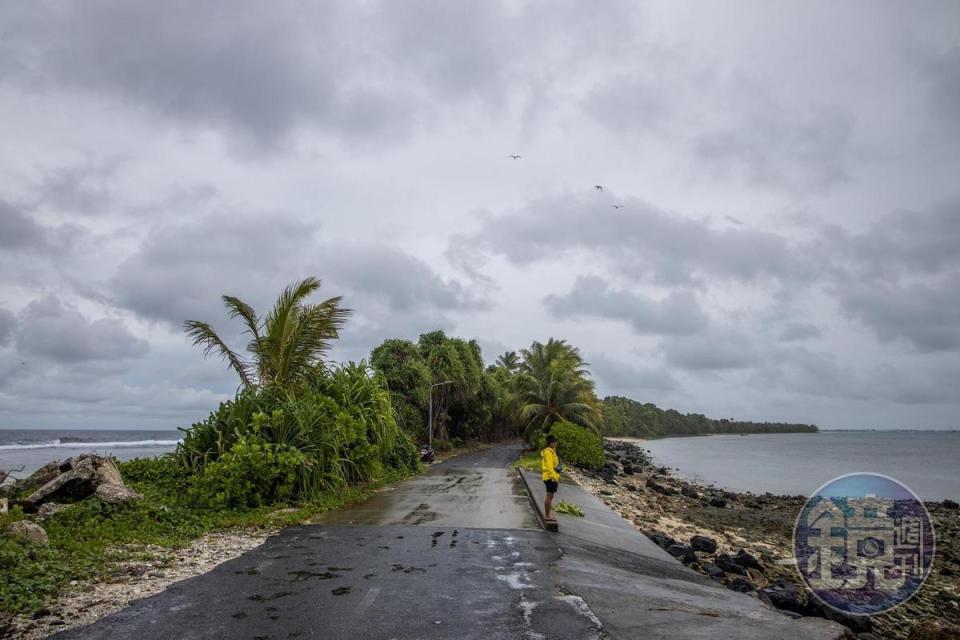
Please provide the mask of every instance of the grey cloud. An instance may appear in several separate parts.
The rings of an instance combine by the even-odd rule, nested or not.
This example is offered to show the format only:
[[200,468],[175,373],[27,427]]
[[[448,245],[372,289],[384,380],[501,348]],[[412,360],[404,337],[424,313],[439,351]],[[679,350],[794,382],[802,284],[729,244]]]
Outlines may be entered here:
[[736,126],[704,132],[697,136],[694,148],[700,159],[717,175],[725,176],[731,173],[752,182],[798,189],[829,187],[848,179],[848,164],[850,160],[853,130],[852,119],[845,114],[827,110],[792,117],[784,115],[781,107],[770,105],[763,109],[747,115]]
[[455,240],[459,245],[479,245],[491,253],[500,253],[520,265],[538,259],[558,257],[558,252],[591,251],[626,275],[648,277],[651,281],[674,282],[688,281],[702,275],[739,280],[749,280],[766,277],[793,283],[812,280],[820,270],[820,265],[807,259],[782,236],[745,227],[717,228],[706,221],[674,215],[633,197],[615,199],[625,204],[623,209],[612,209],[613,194],[582,196],[565,194],[535,201],[524,207],[499,216],[483,218],[478,233]]
[[802,322],[791,322],[784,326],[780,334],[780,340],[787,342],[805,340],[817,337],[821,335],[821,330],[814,324]]
[[379,244],[324,241],[319,238],[317,226],[278,215],[236,215],[216,214],[156,228],[121,266],[108,284],[107,299],[144,317],[166,322],[178,328],[185,319],[214,320],[223,316],[220,295],[236,295],[263,310],[287,283],[316,273],[325,283],[319,295],[343,295],[346,307],[357,308],[358,301],[380,305],[389,313],[408,312],[415,308],[438,310],[476,310],[487,304],[455,280],[441,278],[426,263],[397,248]]
[[323,250],[323,255],[318,269],[333,281],[352,290],[385,299],[391,310],[398,312],[410,312],[425,304],[440,310],[458,310],[480,309],[488,306],[487,301],[476,297],[468,288],[453,280],[443,279],[421,260],[397,248],[376,244],[337,243]]
[[[344,140],[394,139],[446,109],[479,102],[493,113],[504,110],[509,87],[562,87],[569,78],[544,73],[544,57],[560,63],[579,59],[614,55],[619,47],[608,44],[629,27],[618,6],[598,13],[576,3],[518,6],[499,2],[453,4],[447,2],[322,4],[274,2],[266,12],[258,2],[237,2],[226,5],[190,2],[142,3],[95,0],[5,7],[0,17],[1,72],[6,79],[36,91],[63,87],[108,94],[178,122],[236,132],[263,146],[273,146],[299,125],[312,124]],[[563,38],[548,25],[561,22]]]
[[0,248],[13,251],[42,247],[46,242],[46,229],[29,217],[19,208],[10,203],[0,199]]
[[577,278],[571,290],[562,296],[550,295],[543,300],[549,311],[562,317],[591,317],[626,321],[636,334],[658,334],[685,335],[694,333],[707,326],[707,319],[694,296],[688,292],[672,293],[659,300],[612,288],[605,280],[594,276],[582,276]]
[[50,207],[59,212],[82,213],[86,214],[103,212],[115,197],[111,186],[119,164],[119,159],[110,159],[102,162],[91,160],[87,162],[67,164],[46,170],[36,190],[39,195],[37,206]]
[[742,334],[718,331],[705,333],[684,337],[670,337],[661,341],[660,349],[667,363],[680,369],[698,371],[741,369],[749,368],[761,362],[762,358],[755,341]]
[[670,372],[664,368],[651,366],[636,366],[601,355],[589,357],[592,369],[598,381],[598,387],[603,394],[621,394],[625,392],[631,392],[641,396],[646,392],[656,392],[671,391],[678,388],[678,382]]
[[18,327],[16,331],[16,343],[18,351],[25,356],[39,356],[60,362],[71,363],[93,360],[113,360],[142,357],[148,350],[148,343],[132,334],[119,319],[103,318],[91,321],[76,310],[63,305],[57,297],[50,295],[28,304],[18,315]]
[[16,326],[16,317],[12,312],[6,309],[0,308],[0,346],[5,346],[9,344],[15,328]]
[[960,266],[960,198],[955,197],[923,210],[901,210],[885,215],[862,231],[852,232],[834,226],[824,231],[824,237],[839,260],[859,269],[863,273],[872,277],[895,278],[907,272],[935,273]]
[[881,340],[905,339],[921,351],[930,352],[955,350],[960,349],[960,301],[957,296],[960,286],[960,278],[956,277],[934,285],[917,283],[907,284],[894,284],[879,282],[847,283],[839,293],[843,310],[873,329]]

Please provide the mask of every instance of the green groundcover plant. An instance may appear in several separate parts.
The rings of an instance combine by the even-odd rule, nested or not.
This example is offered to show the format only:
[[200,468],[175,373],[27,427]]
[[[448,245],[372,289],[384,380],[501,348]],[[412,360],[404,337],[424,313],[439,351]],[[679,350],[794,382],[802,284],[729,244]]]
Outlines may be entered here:
[[559,502],[553,509],[558,513],[579,517],[584,517],[584,512],[579,506],[573,503],[563,502]]

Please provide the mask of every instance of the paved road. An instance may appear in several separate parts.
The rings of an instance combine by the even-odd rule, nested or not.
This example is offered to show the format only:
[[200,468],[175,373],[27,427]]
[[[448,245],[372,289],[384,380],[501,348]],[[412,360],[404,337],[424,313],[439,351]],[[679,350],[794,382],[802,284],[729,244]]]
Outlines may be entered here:
[[[89,626],[56,635],[60,640],[134,638],[146,640],[232,638],[257,640],[293,638],[352,639],[583,639],[649,637],[656,638],[832,638],[838,635],[829,624],[797,626],[748,597],[725,590],[666,556],[646,540],[628,541],[629,525],[617,532],[614,520],[597,527],[597,538],[586,527],[570,534],[552,534],[536,528],[528,500],[509,465],[520,445],[502,446],[432,466],[428,473],[387,490],[366,503],[326,515],[311,524],[288,528],[258,548],[201,576],[186,580]],[[577,497],[601,519],[600,504],[585,494]]]

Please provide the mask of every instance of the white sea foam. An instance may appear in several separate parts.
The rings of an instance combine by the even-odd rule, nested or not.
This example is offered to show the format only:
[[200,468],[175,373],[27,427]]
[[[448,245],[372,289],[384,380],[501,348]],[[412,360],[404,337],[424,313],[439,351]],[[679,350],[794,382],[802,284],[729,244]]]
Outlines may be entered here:
[[61,442],[58,440],[41,443],[0,445],[0,450],[12,451],[19,450],[42,449],[70,449],[68,448],[95,450],[100,449],[113,448],[139,447],[165,445],[174,446],[181,440],[150,440],[128,441],[96,442]]

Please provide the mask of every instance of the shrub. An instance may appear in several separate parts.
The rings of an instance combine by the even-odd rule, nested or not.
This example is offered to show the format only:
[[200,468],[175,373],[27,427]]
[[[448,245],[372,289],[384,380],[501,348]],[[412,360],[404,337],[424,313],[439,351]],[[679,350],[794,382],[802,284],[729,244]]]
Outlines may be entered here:
[[[552,425],[550,432],[557,437],[558,441],[557,449],[559,458],[564,462],[572,465],[590,468],[599,468],[604,463],[604,455],[601,437],[592,430],[562,421]],[[546,435],[540,436],[539,448],[542,449],[545,445]]]
[[308,464],[307,458],[303,452],[289,446],[272,444],[257,436],[242,437],[232,448],[217,461],[205,466],[202,473],[192,479],[189,495],[193,502],[201,506],[238,508],[253,507],[287,501],[293,498],[300,468]]

